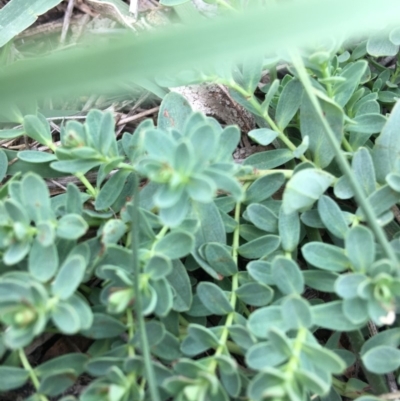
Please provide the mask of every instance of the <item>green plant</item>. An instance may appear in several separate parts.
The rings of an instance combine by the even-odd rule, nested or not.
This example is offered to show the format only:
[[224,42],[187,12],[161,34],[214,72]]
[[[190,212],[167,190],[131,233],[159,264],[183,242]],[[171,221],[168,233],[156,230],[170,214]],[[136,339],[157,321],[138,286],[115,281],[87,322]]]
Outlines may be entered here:
[[[210,82],[227,86],[231,97],[254,115],[258,127],[246,134],[256,143],[269,147],[237,164],[232,157],[241,137],[237,126],[223,127],[214,119],[193,111],[185,98],[171,91],[162,100],[156,126],[152,120],[142,121],[133,134],[126,132],[117,141],[112,113],[91,110],[83,123],[68,120],[56,141],[47,119],[33,108],[30,114],[10,108],[23,128],[0,131],[0,138],[13,138],[24,134],[48,150],[0,150],[0,175],[4,181],[0,191],[0,318],[2,330],[0,341],[0,392],[17,388],[30,380],[36,392],[28,401],[46,401],[63,393],[84,371],[95,378],[78,398],[82,401],[178,400],[289,400],[358,398],[366,401],[389,392],[385,374],[397,373],[400,365],[400,330],[396,317],[400,294],[399,265],[399,222],[394,219],[400,194],[398,75],[399,70],[384,67],[374,55],[372,38],[348,45],[333,41],[301,51],[292,51],[273,59],[258,55],[241,62],[185,70],[176,75],[158,74],[155,80],[162,88]],[[32,367],[23,349],[45,331],[69,335],[78,334],[93,340],[87,354],[71,353]],[[82,185],[68,184],[65,193],[51,197],[44,178],[74,175]],[[361,360],[363,372],[349,379],[347,373]],[[262,71],[269,68],[271,82],[259,87]],[[277,61],[287,66],[278,80]],[[88,180],[87,172],[96,173],[95,183]]]

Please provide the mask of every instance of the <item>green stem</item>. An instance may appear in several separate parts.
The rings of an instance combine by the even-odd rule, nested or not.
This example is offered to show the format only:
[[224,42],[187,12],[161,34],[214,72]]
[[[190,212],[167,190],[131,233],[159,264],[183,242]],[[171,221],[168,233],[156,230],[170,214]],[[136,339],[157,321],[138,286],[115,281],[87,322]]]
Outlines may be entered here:
[[398,261],[395,253],[389,243],[381,226],[377,223],[375,214],[371,206],[367,200],[358,181],[356,179],[347,160],[342,151],[339,144],[336,139],[335,135],[327,121],[324,117],[323,112],[307,73],[302,60],[297,54],[293,54],[292,57],[294,65],[303,84],[305,90],[316,111],[319,118],[323,126],[328,139],[334,151],[337,162],[344,175],[348,178],[350,184],[353,190],[355,198],[362,210],[368,222],[378,241],[382,247],[384,252],[394,266],[398,267]]
[[95,188],[92,185],[85,176],[84,174],[80,173],[75,173],[74,175],[79,179],[86,188],[89,194],[94,198],[96,198],[97,192]]
[[150,393],[150,398],[154,401],[161,401],[161,399],[157,388],[155,376],[153,369],[147,336],[145,328],[145,324],[142,312],[142,302],[140,294],[140,277],[139,246],[139,221],[140,217],[139,210],[139,185],[137,176],[135,175],[133,200],[129,209],[132,223],[131,226],[131,239],[132,261],[132,268],[134,276],[135,306],[136,317],[141,339],[142,352],[143,356],[146,374]]
[[[32,383],[36,390],[38,390],[40,386],[40,383],[38,378],[36,375],[34,370],[30,364],[27,358],[23,349],[22,348],[18,350],[19,358],[24,369],[29,372],[29,375]],[[39,394],[41,401],[48,401],[48,399],[45,395],[41,394]]]
[[[377,395],[383,394],[388,392],[388,387],[384,377],[373,373],[369,372],[362,363],[361,363],[364,374],[374,393]],[[365,341],[364,337],[360,330],[349,332],[347,334],[353,350],[356,354],[359,359],[361,349]]]
[[131,344],[131,340],[133,339],[134,335],[134,324],[133,319],[132,312],[129,308],[126,312],[127,321],[128,331],[128,336],[129,342],[128,351],[129,357],[133,357],[135,354],[134,346],[132,345]]
[[[249,103],[254,107],[271,128],[273,130],[278,133],[278,137],[285,145],[289,150],[294,151],[296,150],[296,147],[279,127],[275,123],[269,115],[267,111],[263,112],[260,104],[253,94],[248,92],[243,88],[239,85],[234,82],[226,82],[225,84],[242,95],[242,96],[246,98]],[[304,155],[300,156],[300,160],[304,162],[309,161]]]
[[254,181],[258,178],[265,176],[274,174],[278,173],[282,173],[285,177],[286,179],[290,179],[291,178],[293,174],[293,170],[282,169],[264,170],[259,170],[255,169],[253,173],[251,174],[244,175],[236,177],[241,181],[244,182],[250,181]]

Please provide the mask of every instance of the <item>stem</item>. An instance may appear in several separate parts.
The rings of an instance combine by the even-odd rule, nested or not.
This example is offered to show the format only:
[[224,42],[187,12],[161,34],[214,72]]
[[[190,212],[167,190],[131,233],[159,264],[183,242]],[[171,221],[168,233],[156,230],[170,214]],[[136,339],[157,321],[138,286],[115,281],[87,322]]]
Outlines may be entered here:
[[[32,383],[36,390],[38,390],[40,386],[40,383],[38,378],[36,375],[34,370],[30,364],[27,358],[23,349],[22,348],[18,350],[19,358],[24,369],[28,371]],[[44,401],[48,401],[48,399],[45,395],[41,394],[38,394],[41,400]]]
[[75,173],[74,175],[79,179],[86,188],[89,194],[94,198],[96,197],[97,193],[96,189],[95,189],[85,176],[84,174],[80,173]]
[[150,394],[150,398],[154,401],[161,401],[157,386],[152,364],[151,363],[151,358],[144,320],[142,313],[142,305],[140,293],[140,276],[139,253],[138,245],[139,243],[139,221],[140,217],[139,210],[139,185],[137,176],[135,175],[133,200],[131,204],[130,212],[132,224],[131,225],[131,239],[132,261],[132,267],[134,278],[135,304],[135,309],[137,322],[139,329],[141,340],[142,351]]
[[[372,389],[375,394],[378,395],[383,394],[388,392],[387,384],[383,376],[382,376],[369,372],[361,362],[361,365],[366,378]],[[365,342],[364,337],[360,330],[349,332],[348,331],[347,335],[350,341],[353,351],[359,356],[362,346]]]
[[255,169],[253,173],[251,174],[239,176],[237,177],[240,181],[244,182],[249,181],[254,181],[258,178],[261,177],[278,173],[283,173],[286,179],[290,179],[291,178],[293,174],[293,170],[282,169],[264,170],[259,170]]
[[349,182],[353,190],[355,198],[362,210],[368,222],[378,241],[382,247],[384,252],[394,266],[398,267],[398,261],[395,253],[389,243],[381,226],[377,223],[375,214],[372,208],[363,193],[361,186],[355,178],[350,166],[346,158],[343,154],[339,145],[331,128],[324,117],[323,112],[307,73],[301,59],[297,54],[293,54],[292,57],[294,65],[303,84],[305,90],[310,100],[314,107],[326,133],[328,139],[334,151],[336,160],[342,172],[349,180]]
[[[296,146],[293,144],[289,138],[287,138],[283,131],[278,127],[270,116],[269,116],[267,111],[263,112],[260,104],[255,97],[254,94],[248,92],[243,88],[234,82],[227,82],[226,85],[230,87],[239,93],[257,110],[259,114],[269,125],[274,131],[278,133],[278,137],[285,145],[289,150],[294,151],[296,150]],[[302,162],[310,161],[303,155],[299,157]]]
[[[129,308],[126,312],[127,322],[128,330],[128,334],[129,342],[133,339],[134,335],[134,324],[131,310]],[[135,354],[134,346],[130,344],[129,343],[128,350],[129,357],[133,357]]]

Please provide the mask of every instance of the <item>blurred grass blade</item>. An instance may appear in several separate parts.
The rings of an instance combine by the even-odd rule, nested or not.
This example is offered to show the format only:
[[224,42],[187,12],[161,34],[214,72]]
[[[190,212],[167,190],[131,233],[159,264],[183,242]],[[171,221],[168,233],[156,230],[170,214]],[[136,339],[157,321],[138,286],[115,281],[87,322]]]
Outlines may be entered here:
[[0,47],[4,45],[14,37],[30,26],[36,21],[38,16],[43,14],[63,1],[61,0],[31,0],[28,2],[25,0],[12,0],[0,10]]
[[[80,94],[94,91],[103,93],[110,90],[115,92],[117,83],[151,76],[156,73],[172,73],[193,66],[200,67],[219,62],[245,58],[256,54],[280,51],[290,46],[310,46],[317,40],[362,34],[386,24],[393,24],[400,21],[400,3],[396,0],[323,0],[302,0],[263,9],[254,9],[225,18],[194,22],[189,26],[181,26],[142,35],[139,37],[127,34],[97,43],[86,43],[82,47],[58,53],[45,58],[18,62],[0,73],[1,103],[28,97],[35,97],[56,94]],[[346,9],[346,19],[342,16]]]

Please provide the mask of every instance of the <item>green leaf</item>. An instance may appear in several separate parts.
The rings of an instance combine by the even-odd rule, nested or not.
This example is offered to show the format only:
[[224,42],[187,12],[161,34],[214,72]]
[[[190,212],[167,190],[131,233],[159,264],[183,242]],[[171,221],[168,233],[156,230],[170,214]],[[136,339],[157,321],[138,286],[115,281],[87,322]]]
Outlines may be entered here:
[[243,79],[244,83],[243,88],[247,90],[248,93],[253,93],[257,87],[257,86],[260,81],[263,68],[263,61],[264,63],[263,57],[259,56],[257,57],[249,57],[244,60],[242,67]]
[[274,173],[256,179],[249,187],[246,192],[246,198],[245,203],[257,203],[267,199],[277,191],[281,188],[285,181],[285,176],[281,173]]
[[216,285],[212,283],[208,282],[201,282],[197,287],[197,293],[201,301],[207,309],[211,312],[216,315],[225,315],[233,311],[232,307],[229,302],[228,298],[222,290]]
[[240,246],[238,249],[238,253],[242,256],[248,259],[257,259],[265,257],[274,251],[279,247],[280,243],[280,238],[275,235],[265,235]]
[[6,153],[2,150],[0,148],[0,183],[4,179],[7,173],[8,165],[8,159]]
[[19,159],[29,163],[43,163],[50,162],[58,159],[57,158],[54,154],[53,154],[41,151],[33,151],[27,150],[25,151],[21,151],[16,154]]
[[103,185],[100,191],[96,197],[95,204],[95,210],[106,210],[115,202],[122,190],[131,171],[125,170],[119,170]]
[[372,153],[372,157],[374,164],[376,173],[377,181],[381,183],[385,182],[385,177],[394,170],[396,161],[400,150],[400,139],[398,133],[398,127],[400,123],[400,103],[398,102],[394,106],[388,119],[381,133],[376,140]]
[[324,243],[314,242],[310,242],[302,247],[302,253],[307,262],[316,267],[326,270],[337,272],[341,272],[347,270],[350,266],[350,262],[343,249],[330,244]]
[[81,283],[84,276],[86,267],[86,263],[84,259],[81,255],[73,255],[66,260],[61,267],[52,285],[52,290],[53,294],[64,300],[69,298],[76,290]]
[[172,260],[172,267],[173,265],[172,271],[166,278],[168,282],[173,289],[174,290],[173,305],[172,307],[174,311],[181,312],[188,311],[191,306],[193,297],[192,293],[191,284],[187,271],[185,267],[180,260]]
[[369,317],[368,305],[368,301],[360,298],[352,298],[350,299],[344,299],[343,304],[343,312],[346,317],[350,321],[355,324],[364,324],[368,321]]
[[0,366],[0,391],[4,392],[22,387],[29,378],[29,372],[24,369],[18,367],[6,366]]
[[293,260],[280,256],[274,258],[271,269],[272,277],[276,285],[282,293],[286,295],[295,294],[301,294],[304,290],[304,280],[300,270],[297,264]]
[[6,251],[3,256],[3,260],[4,264],[9,265],[13,265],[19,262],[24,259],[24,258],[28,253],[30,249],[30,245],[29,242],[25,241],[20,241],[22,242],[15,242],[11,244],[11,245]]
[[115,129],[114,130],[115,123],[113,113],[108,111],[102,113],[102,117],[99,128],[99,135],[98,140],[100,144],[100,150],[103,155],[109,155],[111,150],[111,156],[117,156],[117,154],[113,154],[112,150],[116,148]]
[[183,132],[184,125],[187,118],[192,114],[192,110],[190,105],[186,99],[181,95],[175,92],[169,92],[164,98],[160,106],[160,109],[158,113],[158,118],[157,125],[159,129],[166,130],[170,128],[177,130],[179,132]]
[[85,234],[88,229],[88,225],[84,219],[80,215],[74,214],[69,214],[62,217],[58,222],[56,233],[59,238],[68,239],[72,240],[77,239]]
[[237,273],[238,269],[237,265],[234,260],[230,252],[224,246],[219,243],[213,243],[209,242],[202,246],[201,251],[205,257],[208,263],[216,272],[225,277],[231,276]]
[[246,210],[246,218],[251,222],[258,228],[262,230],[267,232],[276,233],[278,229],[278,218],[270,209],[263,205],[254,203],[248,206]]
[[[380,133],[387,120],[383,115],[376,113],[369,113],[367,114],[362,114],[355,117],[351,120],[356,124],[349,124],[345,129],[349,132],[353,132],[365,134],[371,134]],[[364,145],[364,143],[357,144],[357,140],[356,143],[352,143],[353,147],[357,148],[360,146]],[[360,136],[368,139],[369,136]]]
[[35,174],[31,174],[27,173],[21,181],[21,196],[25,207],[31,219],[37,222],[48,220],[53,218],[51,207],[49,190],[43,179]]
[[94,339],[100,339],[113,338],[118,336],[123,333],[126,329],[125,325],[123,324],[117,319],[109,315],[101,313],[93,313],[93,322],[90,328],[80,331],[85,336]]
[[56,326],[62,333],[67,334],[74,334],[78,332],[80,328],[80,322],[78,314],[73,308],[73,307],[67,304],[59,303],[53,310],[51,316],[53,321]]
[[269,285],[274,284],[274,280],[272,279],[271,268],[271,263],[269,262],[264,261],[260,261],[256,260],[258,261],[253,261],[247,264],[246,268],[253,279],[262,284],[266,284]]
[[215,203],[202,204],[202,203],[195,202],[193,205],[193,216],[201,223],[194,235],[195,241],[194,250],[192,251],[192,255],[198,264],[212,277],[216,279],[219,278],[217,273],[201,256],[199,252],[200,247],[205,244],[211,242],[219,243],[223,245],[226,244],[226,235],[222,219]]
[[183,341],[181,345],[181,350],[184,354],[192,357],[202,353],[206,351],[211,348],[217,347],[219,343],[218,339],[214,333],[208,329],[202,326],[195,324],[190,324],[188,328],[188,335]]
[[359,225],[351,228],[348,232],[345,239],[345,247],[347,255],[355,271],[360,272],[367,272],[370,268],[375,259],[375,244],[372,232],[364,226]]
[[52,278],[56,272],[58,268],[58,255],[56,246],[54,244],[47,246],[43,246],[39,241],[35,240],[32,245],[29,255],[28,262],[28,269],[34,278],[41,282],[45,282]]
[[367,46],[367,52],[371,55],[376,57],[385,56],[394,56],[398,53],[399,47],[390,41],[386,33],[385,32],[379,33],[372,36],[368,39]]
[[272,367],[280,365],[288,359],[288,355],[287,355],[270,342],[260,342],[249,349],[246,354],[246,363],[249,368],[257,370],[262,370],[268,367]]
[[34,369],[36,374],[39,376],[43,376],[48,375],[57,371],[69,370],[74,372],[79,375],[85,371],[85,364],[89,359],[87,355],[80,353],[70,353],[68,354],[56,357],[41,364]]
[[291,296],[284,301],[282,305],[282,315],[288,329],[298,329],[302,327],[310,328],[313,324],[313,320],[311,308],[309,304],[305,299],[295,296]]
[[318,209],[319,215],[326,228],[334,235],[343,240],[348,230],[348,225],[342,211],[334,200],[327,196],[322,196],[318,202]]
[[379,346],[379,345],[374,348],[369,350],[362,356],[362,360],[365,366],[370,372],[378,374],[385,374],[397,370],[400,365],[400,350],[396,348],[389,346],[383,345]]
[[280,86],[280,81],[276,78],[271,84],[267,85],[265,85],[262,89],[264,93],[266,88],[268,88],[268,89],[266,93],[265,98],[261,106],[263,113],[268,113],[270,104],[275,95],[277,94]]
[[353,156],[352,163],[352,167],[356,180],[358,181],[366,196],[370,196],[376,189],[376,181],[374,165],[372,159],[370,152],[365,148],[359,148]]
[[305,211],[311,208],[315,201],[319,199],[321,196],[334,181],[334,177],[325,171],[312,169],[305,169],[294,174],[287,184],[283,194],[283,203],[282,205],[284,213],[292,213],[296,211]]
[[320,369],[330,373],[337,374],[343,373],[346,367],[344,361],[338,356],[330,350],[322,347],[317,343],[312,344],[312,343],[307,342],[302,345],[302,351],[311,361],[314,366],[318,369]]
[[336,281],[335,286],[335,290],[337,294],[341,297],[345,299],[351,299],[357,297],[358,287],[365,282],[370,280],[363,274],[359,273],[349,273],[347,274],[340,275]]
[[314,324],[320,327],[336,331],[350,331],[357,330],[365,324],[363,323],[359,324],[355,324],[350,321],[345,315],[343,311],[343,301],[335,301],[331,302],[318,305],[312,307],[312,313]]
[[290,150],[286,149],[276,149],[263,152],[259,152],[250,156],[243,161],[243,165],[247,166],[248,165],[253,167],[257,169],[272,169],[282,165],[293,159],[294,156]]
[[74,384],[78,377],[73,370],[67,370],[67,369],[63,372],[61,372],[47,375],[41,380],[39,389],[40,393],[50,396],[56,396],[61,394],[70,387]]
[[279,235],[281,239],[281,245],[282,249],[286,252],[293,252],[297,247],[300,240],[300,220],[297,212],[287,214],[283,212],[282,206],[279,211],[279,219],[278,221]]
[[[308,97],[309,96],[303,96],[300,108],[300,127],[302,138],[309,137],[309,150],[312,156],[312,160],[318,167],[323,168],[329,165],[334,156],[334,152],[326,135],[322,124],[314,107]],[[335,135],[336,140],[341,143],[343,132],[343,111],[338,105],[332,101],[328,101],[324,98],[319,100],[324,114]]]
[[55,170],[60,172],[74,174],[78,173],[85,174],[90,170],[101,165],[102,162],[97,160],[63,160],[61,161],[55,161],[50,164],[51,168]]
[[297,112],[300,106],[302,100],[303,90],[303,86],[301,82],[297,79],[291,79],[284,87],[279,97],[275,116],[276,122],[278,126],[281,130],[285,129]]
[[182,231],[173,231],[168,234],[156,243],[154,250],[156,252],[166,256],[172,259],[178,259],[183,257],[187,255],[192,251],[194,244],[194,239],[192,235],[186,232]]
[[[47,145],[52,144],[52,138],[49,124],[43,116],[28,115],[24,117],[23,125],[26,135],[43,145]],[[55,1],[58,3],[60,1]]]
[[23,135],[24,133],[24,129],[22,128],[15,128],[11,129],[6,129],[0,130],[0,139],[14,139],[19,137]]
[[360,60],[358,61],[347,65],[343,71],[340,76],[346,79],[344,82],[338,82],[333,88],[335,95],[334,99],[339,106],[343,107],[347,104],[354,92],[357,88],[369,64],[364,60]]
[[246,283],[242,285],[235,291],[237,295],[245,304],[253,306],[265,306],[270,303],[273,297],[274,293],[271,287],[260,283],[255,282],[253,283]]
[[128,230],[125,224],[122,220],[116,219],[109,219],[105,224],[102,229],[101,234],[101,242],[104,244],[117,243],[125,233]]
[[263,146],[266,146],[270,144],[275,140],[279,133],[268,128],[259,128],[249,131],[248,136],[255,142]]
[[335,292],[334,287],[335,281],[340,276],[336,273],[328,271],[312,270],[308,270],[306,271],[302,271],[303,276],[305,281],[305,284],[310,287],[319,291],[331,293]]
[[278,327],[282,330],[286,330],[286,325],[283,319],[281,308],[278,306],[267,306],[269,307],[264,307],[257,310],[250,315],[247,326],[252,334],[259,338],[264,339],[268,338],[268,329]]

